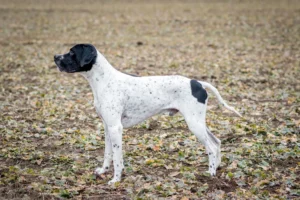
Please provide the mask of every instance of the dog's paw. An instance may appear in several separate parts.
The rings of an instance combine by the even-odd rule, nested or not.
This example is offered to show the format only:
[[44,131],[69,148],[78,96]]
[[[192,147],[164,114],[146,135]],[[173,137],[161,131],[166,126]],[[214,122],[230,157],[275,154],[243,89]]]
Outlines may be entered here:
[[108,185],[113,185],[118,182],[120,182],[120,179],[116,178],[114,178],[108,182]]
[[216,171],[215,167],[209,167],[208,173],[212,176],[216,176]]
[[216,176],[216,164],[214,163],[210,163],[209,165],[208,172],[209,172],[211,176]]
[[96,168],[94,173],[95,173],[96,176],[98,176],[106,172],[107,170],[103,168]]

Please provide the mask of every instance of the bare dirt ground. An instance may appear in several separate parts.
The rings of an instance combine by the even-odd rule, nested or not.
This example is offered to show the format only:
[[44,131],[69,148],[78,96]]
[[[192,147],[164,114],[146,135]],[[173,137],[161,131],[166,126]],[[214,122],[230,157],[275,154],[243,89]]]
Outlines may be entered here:
[[[0,81],[1,85],[0,102],[0,199],[54,199],[63,198],[86,199],[296,199],[300,197],[300,142],[299,137],[300,115],[300,1],[141,1],[32,1],[0,0]],[[124,149],[125,167],[123,181],[113,187],[106,185],[112,176],[111,172],[97,179],[93,174],[94,169],[103,161],[104,136],[102,124],[92,105],[93,97],[87,82],[80,75],[59,73],[53,62],[53,54],[67,52],[75,43],[93,43],[116,68],[122,71],[143,76],[177,74],[210,82],[216,86],[226,100],[243,114],[244,118],[239,118],[219,107],[215,99],[210,97],[207,123],[214,134],[222,140],[222,163],[216,177],[210,177],[206,173],[208,163],[204,148],[188,130],[182,116],[158,116],[140,125],[124,131]]]

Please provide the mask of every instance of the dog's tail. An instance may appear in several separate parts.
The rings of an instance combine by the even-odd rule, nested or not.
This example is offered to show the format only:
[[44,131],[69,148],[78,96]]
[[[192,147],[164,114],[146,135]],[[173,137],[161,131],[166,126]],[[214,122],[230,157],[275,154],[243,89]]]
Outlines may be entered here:
[[221,96],[218,90],[213,86],[209,83],[205,82],[202,82],[198,81],[204,86],[202,87],[207,88],[211,90],[217,98],[220,104],[222,105],[227,109],[234,112],[235,113],[239,116],[242,117],[242,115],[232,107],[227,104]]

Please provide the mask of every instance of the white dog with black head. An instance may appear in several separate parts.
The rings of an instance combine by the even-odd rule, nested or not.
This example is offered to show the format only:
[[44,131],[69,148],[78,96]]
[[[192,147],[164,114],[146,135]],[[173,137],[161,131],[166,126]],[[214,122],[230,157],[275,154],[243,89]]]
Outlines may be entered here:
[[211,90],[216,96],[219,102],[226,108],[241,116],[235,109],[227,105],[219,94],[218,90],[209,83],[191,79],[181,76],[159,76],[137,77],[126,74],[116,70],[94,46],[89,44],[78,44],[71,48],[68,53],[54,56],[54,60],[60,71],[71,73],[77,72],[83,75],[88,81],[92,89],[94,97],[94,104],[97,113],[103,120],[105,132],[105,149],[104,162],[102,167],[95,170],[96,176],[105,173],[109,168],[113,160],[114,167],[114,178],[108,182],[111,184],[120,181],[123,168],[122,141],[123,128],[127,128],[135,125],[145,120],[154,115],[165,112],[169,112],[170,116],[179,111],[184,117],[187,124],[191,132],[195,134],[199,141],[205,146],[209,159],[209,171],[212,176],[216,174],[216,170],[221,161],[220,140],[213,135],[207,127],[205,121],[208,98],[206,88]]

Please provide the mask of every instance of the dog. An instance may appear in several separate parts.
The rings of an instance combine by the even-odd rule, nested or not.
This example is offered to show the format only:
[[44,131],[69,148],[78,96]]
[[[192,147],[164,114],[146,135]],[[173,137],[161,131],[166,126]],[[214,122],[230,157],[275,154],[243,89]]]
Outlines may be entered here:
[[94,105],[97,113],[102,120],[104,125],[105,135],[105,149],[104,162],[102,168],[96,168],[95,172],[96,176],[105,173],[109,168],[113,160],[114,170],[114,178],[107,183],[112,184],[121,180],[122,171],[124,167],[122,151],[122,138],[123,128],[127,128],[135,125],[157,114],[168,112],[173,115],[179,112],[183,115],[189,129],[205,147],[209,158],[209,166],[208,171],[212,176],[216,175],[216,170],[221,161],[221,143],[219,139],[213,135],[207,127],[205,121],[208,96],[206,89],[211,90],[218,100],[221,105],[240,116],[239,112],[225,103],[217,89],[209,83],[191,79],[179,75],[165,76],[149,76],[141,77],[129,75],[121,72],[114,68],[98,50],[92,44],[76,44],[67,54],[58,54],[54,56],[54,61],[61,72],[74,73],[79,73],[85,77],[91,87],[94,98]]

